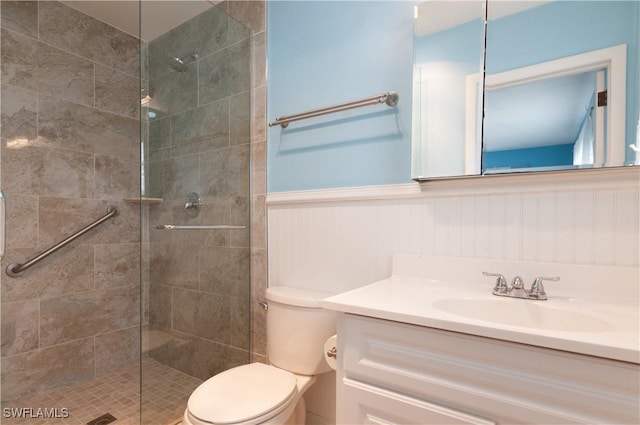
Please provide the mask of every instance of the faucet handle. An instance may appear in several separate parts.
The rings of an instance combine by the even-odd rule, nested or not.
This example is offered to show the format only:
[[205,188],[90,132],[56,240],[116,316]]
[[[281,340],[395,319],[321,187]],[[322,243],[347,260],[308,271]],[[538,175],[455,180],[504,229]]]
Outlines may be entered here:
[[505,277],[501,274],[499,273],[495,273],[483,272],[481,273],[485,276],[492,276],[497,277],[496,282],[496,283],[493,289],[493,293],[497,295],[503,295],[508,293],[508,289]]
[[559,275],[554,277],[537,277],[532,284],[530,291],[529,290],[530,297],[535,298],[539,300],[546,300],[547,298],[545,290],[542,281],[560,281]]

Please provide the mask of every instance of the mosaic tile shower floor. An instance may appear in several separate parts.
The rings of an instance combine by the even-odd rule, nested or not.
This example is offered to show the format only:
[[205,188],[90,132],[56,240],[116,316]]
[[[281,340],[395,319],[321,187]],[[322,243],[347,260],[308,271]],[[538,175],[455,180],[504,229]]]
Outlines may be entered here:
[[135,365],[114,373],[86,383],[60,388],[45,394],[4,405],[3,408],[16,407],[33,409],[31,416],[36,416],[38,408],[58,408],[59,417],[63,415],[62,407],[68,409],[68,418],[5,418],[4,411],[0,421],[3,425],[84,425],[91,420],[108,413],[118,419],[111,424],[118,425],[173,425],[180,423],[189,396],[202,381],[177,371],[151,359],[145,357],[142,362],[142,419],[140,423],[140,385],[139,366]]

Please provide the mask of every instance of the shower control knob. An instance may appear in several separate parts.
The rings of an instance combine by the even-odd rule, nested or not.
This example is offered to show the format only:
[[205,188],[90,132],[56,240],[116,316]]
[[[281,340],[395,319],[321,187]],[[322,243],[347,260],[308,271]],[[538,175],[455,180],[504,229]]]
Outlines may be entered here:
[[184,206],[184,209],[188,216],[193,218],[199,215],[201,204],[201,198],[196,192],[192,192],[187,195],[187,199]]

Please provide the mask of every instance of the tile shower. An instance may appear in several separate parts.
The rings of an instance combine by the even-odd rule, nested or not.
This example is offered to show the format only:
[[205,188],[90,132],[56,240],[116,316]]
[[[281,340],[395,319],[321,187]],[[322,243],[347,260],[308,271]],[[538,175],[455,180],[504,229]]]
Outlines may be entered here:
[[[231,366],[264,358],[262,322],[251,324],[251,285],[263,288],[265,262],[263,183],[255,184],[259,191],[250,192],[250,156],[255,174],[264,177],[264,119],[264,78],[251,73],[255,58],[264,63],[263,2],[224,2],[147,44],[57,1],[1,1],[1,107],[2,119],[1,184],[7,198],[7,249],[0,278],[2,327],[1,380],[2,407],[69,408],[70,417],[50,423],[84,424],[107,411],[120,419],[117,423],[175,424],[191,391],[204,379]],[[11,262],[22,262],[106,213],[107,206],[116,205],[120,214],[14,279],[3,273]],[[235,224],[247,229],[170,232],[154,230],[154,224]],[[199,216],[194,218],[183,215],[187,193],[198,192],[203,199]],[[167,67],[167,57],[182,57],[195,52],[199,57],[182,73]],[[157,203],[131,202],[142,194],[143,198],[163,199]],[[235,14],[251,26],[252,32],[226,14]],[[152,99],[140,108],[140,89]],[[2,418],[3,423],[33,423],[26,420]],[[252,353],[252,339],[258,342]]]

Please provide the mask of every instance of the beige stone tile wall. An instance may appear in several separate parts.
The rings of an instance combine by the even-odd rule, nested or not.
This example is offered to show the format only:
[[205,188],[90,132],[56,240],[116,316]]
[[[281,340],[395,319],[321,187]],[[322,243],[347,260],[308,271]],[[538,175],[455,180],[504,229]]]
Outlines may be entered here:
[[[118,369],[139,359],[140,261],[140,213],[138,205],[122,202],[124,197],[137,196],[139,189],[139,131],[138,40],[55,1],[3,1],[1,5],[1,131],[2,187],[7,198],[7,251],[0,276],[1,310],[2,402],[7,405],[24,396],[49,391],[63,385],[84,382]],[[3,271],[9,263],[24,261],[105,214],[108,205],[116,205],[120,214],[28,270],[19,278],[10,278]]]

